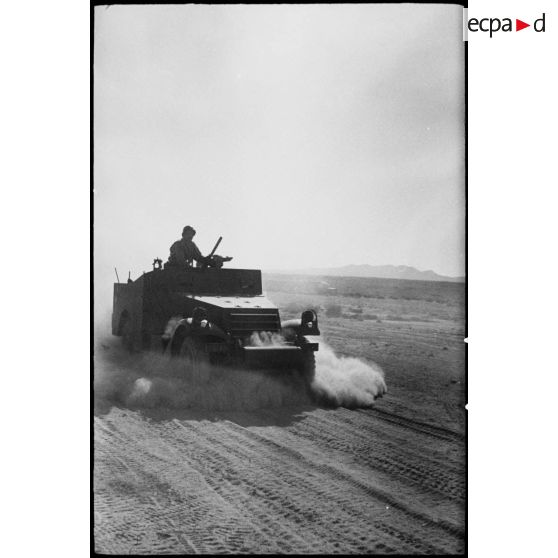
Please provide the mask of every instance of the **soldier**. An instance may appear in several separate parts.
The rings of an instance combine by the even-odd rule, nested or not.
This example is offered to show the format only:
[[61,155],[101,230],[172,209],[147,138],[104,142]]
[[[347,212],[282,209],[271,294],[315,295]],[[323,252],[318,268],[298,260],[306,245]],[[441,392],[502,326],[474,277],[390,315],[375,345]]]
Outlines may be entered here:
[[182,239],[174,242],[170,248],[170,254],[169,259],[166,265],[170,266],[187,267],[192,267],[193,263],[193,259],[200,263],[208,263],[207,258],[203,256],[197,246],[192,240],[196,232],[190,225],[184,227],[182,234]]

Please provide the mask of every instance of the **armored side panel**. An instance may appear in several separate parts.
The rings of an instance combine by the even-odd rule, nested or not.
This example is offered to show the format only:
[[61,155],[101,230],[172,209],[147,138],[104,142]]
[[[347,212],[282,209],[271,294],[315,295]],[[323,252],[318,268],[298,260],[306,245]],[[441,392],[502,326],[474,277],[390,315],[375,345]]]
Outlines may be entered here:
[[[262,287],[261,272],[257,270],[225,269],[175,269],[171,268],[163,270],[150,272],[143,275],[143,305],[142,334],[143,338],[162,334],[170,318],[191,316],[195,307],[200,306],[206,308],[209,320],[221,326],[226,323],[229,318],[231,303],[227,303],[228,296],[234,301],[240,296],[243,300],[242,305],[247,312],[250,307],[250,301],[257,297],[262,297]],[[235,302],[234,307],[239,303]]]
[[181,269],[168,268],[164,270],[151,272],[144,275],[152,288],[166,288],[172,291],[198,295],[216,296],[220,295],[237,296],[253,296],[262,294],[261,270],[225,269],[207,269],[193,268],[181,270]]
[[[266,345],[266,334],[280,333],[282,329],[278,308],[263,295],[261,274],[260,270],[222,269],[183,269],[169,268],[145,273],[134,282],[114,285],[114,301],[112,321],[112,330],[114,335],[124,335],[126,346],[132,349],[163,349],[177,350],[186,335],[192,336],[214,362],[221,364],[239,364],[258,367],[283,367],[290,365],[305,370],[313,370],[313,352],[318,350],[318,344],[305,339],[304,335],[319,335],[315,313],[311,311],[304,312],[299,320],[292,320],[293,336],[280,345]],[[163,335],[168,325],[170,337]],[[253,336],[255,332],[259,334],[259,340]],[[199,313],[194,312],[197,307],[201,309]],[[197,314],[199,322],[193,321]],[[311,322],[311,331],[307,322]]]
[[139,344],[143,325],[144,309],[144,275],[131,283],[114,283],[112,323],[112,333],[115,335],[122,335],[122,328],[126,320],[129,320],[130,331],[135,345]]

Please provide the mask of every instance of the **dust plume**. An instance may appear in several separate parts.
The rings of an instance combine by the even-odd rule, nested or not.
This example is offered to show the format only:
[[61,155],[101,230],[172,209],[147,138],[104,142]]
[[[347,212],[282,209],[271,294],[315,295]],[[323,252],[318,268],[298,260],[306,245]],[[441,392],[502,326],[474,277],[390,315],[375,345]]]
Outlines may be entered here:
[[365,407],[372,405],[375,399],[382,396],[387,390],[383,372],[379,366],[371,362],[365,362],[355,357],[337,357],[332,348],[322,341],[316,354],[316,374],[311,389],[319,403],[337,406],[342,406],[350,408]]
[[[148,352],[129,354],[121,346],[118,338],[106,338],[98,342],[95,354],[94,390],[96,402],[115,403],[131,408],[151,408],[160,407],[210,411],[251,411],[268,408],[315,404],[353,408],[371,405],[376,397],[380,397],[386,390],[382,372],[378,367],[355,358],[338,357],[329,346],[322,342],[316,356],[316,374],[311,386],[307,386],[298,371],[287,369],[278,371],[223,368],[208,365],[195,377],[189,376],[181,359],[172,359],[159,353]],[[260,335],[252,338],[252,343],[266,345],[281,343],[276,337]]]
[[[315,354],[316,362],[316,370],[315,377],[310,387],[312,399],[324,405],[341,406],[351,408],[371,406],[375,399],[384,395],[387,391],[383,371],[376,363],[367,363],[357,358],[351,357],[338,357],[330,346],[316,338],[319,343],[319,351]],[[280,346],[285,344],[285,340],[280,334],[265,332],[254,332],[250,338],[250,344],[254,346]]]
[[278,333],[274,332],[261,331],[263,332],[253,332],[249,339],[249,346],[281,346],[285,344],[285,338]]
[[96,401],[112,402],[132,408],[145,407],[149,408],[160,407],[213,411],[252,411],[256,409],[311,404],[301,379],[294,371],[286,370],[276,372],[260,370],[245,370],[212,366],[205,369],[196,377],[189,376],[181,359],[172,359],[157,353],[127,354],[118,342],[111,339],[100,342],[96,351],[94,385]]

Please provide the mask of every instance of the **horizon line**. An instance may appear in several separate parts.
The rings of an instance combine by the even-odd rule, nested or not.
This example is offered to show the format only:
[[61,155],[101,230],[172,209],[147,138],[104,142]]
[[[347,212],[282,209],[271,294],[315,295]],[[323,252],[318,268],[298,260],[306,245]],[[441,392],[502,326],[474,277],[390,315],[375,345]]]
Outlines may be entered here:
[[374,268],[385,267],[391,267],[395,268],[400,267],[405,267],[423,273],[432,272],[439,276],[455,279],[463,278],[467,277],[465,273],[458,275],[452,275],[440,273],[432,269],[420,269],[416,267],[405,264],[350,264],[344,264],[344,265],[325,267],[290,268],[268,268],[266,269],[262,268],[262,271],[273,272],[279,272],[283,271],[288,272],[305,271],[334,270],[349,267],[370,267]]

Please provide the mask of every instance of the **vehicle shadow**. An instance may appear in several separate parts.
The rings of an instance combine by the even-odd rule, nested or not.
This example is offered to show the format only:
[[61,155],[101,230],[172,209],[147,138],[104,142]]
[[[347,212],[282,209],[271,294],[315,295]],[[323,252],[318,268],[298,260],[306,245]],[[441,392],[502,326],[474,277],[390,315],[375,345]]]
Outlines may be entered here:
[[113,346],[102,346],[95,356],[94,370],[93,405],[95,416],[100,418],[111,413],[113,409],[138,413],[148,420],[162,422],[175,420],[208,421],[230,421],[242,426],[288,426],[302,420],[310,413],[319,408],[330,409],[342,406],[349,408],[364,408],[362,401],[354,400],[341,401],[309,386],[302,376],[295,370],[283,369],[272,371],[212,367],[204,378],[185,377],[181,366],[174,376],[171,362],[160,355],[146,353],[138,355],[124,353]]
[[124,353],[115,346],[100,347],[95,356],[93,382],[93,415],[99,418],[111,414],[113,410],[137,413],[151,421],[162,422],[175,420],[210,421],[231,421],[243,426],[287,426],[304,419],[305,415],[317,407],[300,377],[289,371],[276,375],[255,371],[228,369],[212,369],[211,374],[203,379],[195,379],[169,375],[168,360],[162,360],[160,355],[147,354],[131,355]]
[[189,421],[199,421],[220,422],[227,421],[235,423],[242,427],[255,426],[275,426],[286,427],[301,421],[305,418],[306,414],[311,412],[316,407],[306,406],[298,406],[294,407],[283,407],[268,409],[258,409],[250,411],[234,411],[230,410],[216,411],[205,411],[156,408],[158,409],[143,409],[139,411],[144,417],[156,422],[165,422],[170,420]]
[[94,416],[100,418],[110,415],[113,411],[128,411],[138,414],[147,420],[159,423],[174,421],[217,422],[229,421],[243,427],[256,426],[273,426],[286,427],[297,423],[305,419],[307,415],[320,407],[310,404],[285,406],[247,410],[204,410],[163,406],[165,405],[149,407],[127,404],[121,401],[96,398],[94,402]]

